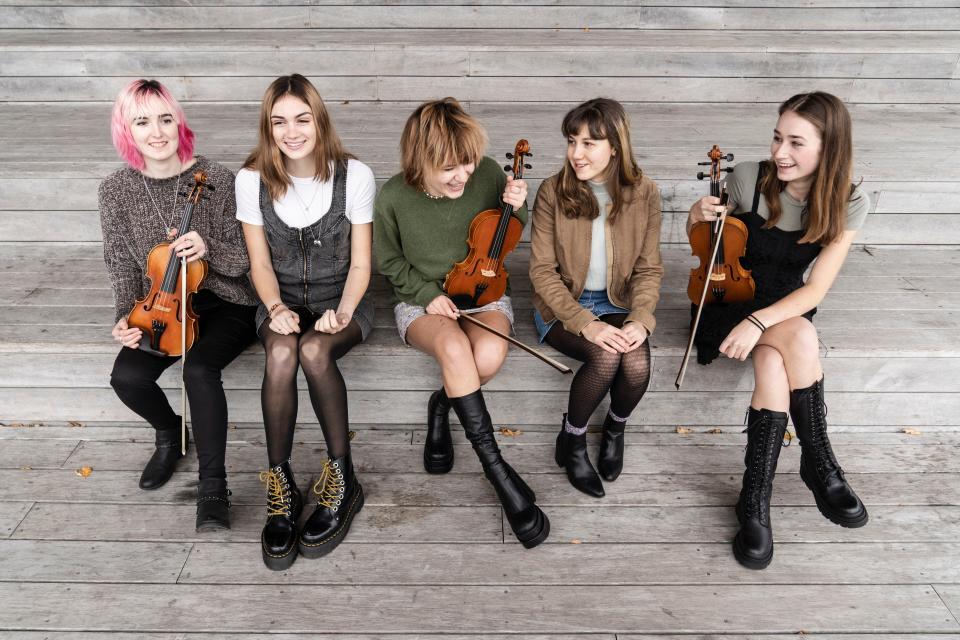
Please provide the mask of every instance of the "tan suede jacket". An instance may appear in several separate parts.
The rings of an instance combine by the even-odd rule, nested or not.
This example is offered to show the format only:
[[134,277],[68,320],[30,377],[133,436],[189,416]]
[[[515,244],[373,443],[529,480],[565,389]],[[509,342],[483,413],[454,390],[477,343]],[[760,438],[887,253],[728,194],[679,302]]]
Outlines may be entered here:
[[[566,330],[579,335],[584,327],[597,318],[578,303],[589,268],[592,221],[584,217],[573,219],[567,218],[554,203],[558,176],[554,175],[543,182],[536,196],[532,218],[532,246],[529,273],[533,288],[533,303],[546,323],[558,318]],[[661,201],[659,189],[653,181],[645,176],[633,187],[634,195],[613,222],[606,222],[607,294],[612,303],[629,310],[627,321],[640,322],[651,334],[656,326],[654,312],[658,299],[663,270],[660,249]]]

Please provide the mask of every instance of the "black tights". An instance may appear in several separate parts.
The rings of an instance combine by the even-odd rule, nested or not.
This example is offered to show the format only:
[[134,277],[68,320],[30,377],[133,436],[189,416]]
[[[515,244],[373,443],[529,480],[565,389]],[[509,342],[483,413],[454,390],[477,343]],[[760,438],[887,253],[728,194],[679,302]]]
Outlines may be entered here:
[[[650,353],[648,340],[629,353],[610,353],[581,336],[569,332],[558,322],[551,327],[545,338],[547,343],[562,353],[584,363],[577,372],[571,384],[568,406],[567,422],[576,427],[586,426],[592,414],[609,390],[611,396],[610,411],[619,417],[625,418],[629,416],[646,392],[650,377]],[[602,316],[601,320],[617,327],[622,327],[627,314],[609,314]]]
[[349,452],[347,394],[344,380],[335,362],[363,339],[359,324],[354,320],[344,329],[334,334],[318,333],[313,327],[316,317],[302,309],[296,309],[300,316],[300,327],[310,327],[298,333],[282,335],[271,330],[265,320],[260,332],[266,354],[266,364],[261,396],[267,442],[269,465],[275,466],[289,459],[291,455],[298,407],[297,370],[301,366],[306,378],[312,405],[323,431],[329,457],[338,459]]

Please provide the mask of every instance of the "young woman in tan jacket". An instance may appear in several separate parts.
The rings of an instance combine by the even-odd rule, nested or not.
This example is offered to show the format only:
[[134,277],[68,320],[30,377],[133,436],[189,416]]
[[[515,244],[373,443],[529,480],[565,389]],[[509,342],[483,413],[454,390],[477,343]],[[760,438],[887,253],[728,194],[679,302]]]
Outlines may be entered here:
[[661,203],[658,187],[638,167],[632,154],[628,121],[622,106],[612,99],[597,98],[577,106],[565,116],[561,129],[567,140],[567,161],[559,173],[542,182],[534,204],[530,276],[533,287],[534,317],[541,341],[584,363],[572,381],[567,408],[556,443],[556,459],[575,488],[597,498],[605,495],[602,483],[587,455],[585,435],[589,418],[609,391],[611,399],[609,411],[604,421],[599,463],[600,474],[609,482],[618,478],[623,466],[623,434],[626,421],[645,393],[650,378],[650,352],[647,339],[655,327],[654,315],[663,271],[659,246]]

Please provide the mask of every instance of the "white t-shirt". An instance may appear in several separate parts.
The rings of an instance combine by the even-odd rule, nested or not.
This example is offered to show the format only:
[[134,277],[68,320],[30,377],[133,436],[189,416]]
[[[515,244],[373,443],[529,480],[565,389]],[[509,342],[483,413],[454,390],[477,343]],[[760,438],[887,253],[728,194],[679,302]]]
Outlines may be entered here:
[[[273,202],[274,210],[279,218],[287,225],[293,228],[304,228],[318,221],[330,209],[333,192],[333,178],[320,183],[313,178],[291,177],[292,181],[281,200]],[[376,192],[376,185],[372,170],[360,161],[349,159],[346,182],[346,216],[352,224],[367,224],[373,221],[373,205]],[[242,222],[262,226],[263,219],[259,204],[260,178],[258,171],[241,168],[236,177],[235,186],[237,210],[236,217]]]
[[591,242],[591,255],[587,275],[585,281],[584,289],[601,291],[607,289],[607,263],[605,226],[611,201],[605,184],[600,184],[589,182],[592,191],[598,202],[599,208],[599,216],[592,221]]

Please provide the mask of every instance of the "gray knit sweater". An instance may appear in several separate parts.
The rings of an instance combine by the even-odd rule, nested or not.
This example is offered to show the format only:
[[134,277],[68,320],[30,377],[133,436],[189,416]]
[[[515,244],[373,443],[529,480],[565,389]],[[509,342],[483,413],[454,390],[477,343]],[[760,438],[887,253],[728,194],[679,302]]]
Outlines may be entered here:
[[[145,268],[148,254],[155,245],[166,240],[165,224],[174,210],[170,226],[178,228],[187,198],[176,194],[177,176],[163,179],[150,178],[127,166],[109,176],[101,184],[99,190],[99,206],[103,239],[104,257],[113,289],[116,309],[115,322],[129,313],[134,303],[149,291],[149,281],[146,277]],[[204,192],[210,199],[204,199],[193,211],[190,230],[198,232],[207,245],[208,274],[201,287],[232,303],[254,306],[258,302],[248,279],[249,261],[240,224],[235,215],[234,175],[230,170],[202,156],[197,156],[197,163],[180,174],[180,192],[189,194],[192,184],[192,175],[203,168],[215,190]],[[144,178],[149,189],[149,196],[145,187]]]

